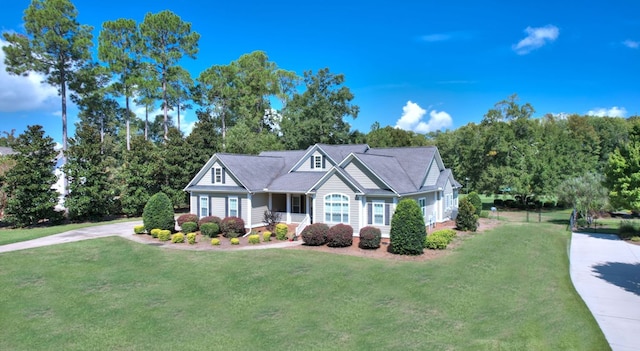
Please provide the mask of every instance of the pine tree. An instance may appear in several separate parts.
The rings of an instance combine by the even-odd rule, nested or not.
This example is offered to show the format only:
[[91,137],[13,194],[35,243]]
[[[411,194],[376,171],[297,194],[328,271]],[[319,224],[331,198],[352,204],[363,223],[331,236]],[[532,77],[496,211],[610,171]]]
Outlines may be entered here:
[[54,173],[56,151],[54,147],[55,143],[51,137],[45,135],[41,125],[28,126],[26,131],[18,137],[13,147],[17,153],[10,156],[16,163],[5,175],[5,190],[8,199],[5,213],[8,222],[19,227],[23,227],[36,224],[44,219],[53,219],[57,217],[54,208],[58,200],[58,195],[52,186],[56,181],[56,177]]
[[121,181],[121,198],[122,210],[124,214],[132,216],[138,216],[142,214],[145,205],[151,196],[161,190],[162,181],[161,164],[161,160],[158,154],[157,149],[152,142],[145,140],[143,136],[137,136],[131,139],[131,151],[125,154],[125,161],[119,176]]
[[475,208],[467,197],[460,199],[458,214],[456,218],[456,225],[459,230],[468,231],[466,230],[475,232],[477,230],[478,222],[478,217],[475,213]]

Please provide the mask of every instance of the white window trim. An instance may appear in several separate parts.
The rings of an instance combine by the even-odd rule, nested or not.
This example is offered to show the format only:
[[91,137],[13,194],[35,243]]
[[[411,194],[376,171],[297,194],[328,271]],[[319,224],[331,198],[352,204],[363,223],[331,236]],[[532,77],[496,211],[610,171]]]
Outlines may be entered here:
[[[233,217],[239,217],[238,209],[239,199],[236,195],[236,197],[228,197],[227,202],[228,200],[228,207],[227,205],[228,211],[227,216],[230,217],[235,216]],[[232,207],[232,200],[235,200],[235,208]],[[232,211],[235,211],[236,213],[234,216],[232,213]]]
[[[210,205],[208,196],[199,196],[199,212],[198,214],[199,218],[205,217],[209,215],[209,207]],[[206,208],[206,213],[205,215],[201,214],[203,213],[203,208]],[[201,206],[203,205],[203,200],[206,205],[205,207]]]
[[[378,225],[382,226],[385,225],[385,202],[382,200],[373,200],[372,203],[372,224],[374,225]],[[382,219],[381,222],[377,222],[376,219],[376,207],[377,207],[380,206],[381,208]]]
[[[213,177],[212,182],[214,184],[221,184],[223,183],[222,180],[223,179],[222,172],[223,171],[221,167],[214,167]],[[219,182],[218,179],[218,172],[220,172],[219,177]]]
[[[301,195],[292,195],[291,198],[291,213],[298,213],[302,213]],[[295,211],[296,205],[297,207],[297,212]],[[297,205],[296,204],[297,201]]]
[[[324,196],[323,200],[323,215],[324,223],[337,224],[339,223],[350,224],[351,217],[350,210],[350,199],[347,195],[339,193],[331,193]],[[337,195],[341,196],[341,200],[339,201],[342,205],[346,203],[346,212],[342,210],[344,210],[344,206],[341,206],[340,221],[333,221],[333,212],[327,212],[327,199],[330,198],[329,203],[334,203],[334,200],[330,200],[333,195]],[[330,220],[327,220],[327,214],[331,213]],[[345,214],[348,220],[344,221]]]
[[426,197],[422,197],[418,199],[418,203],[421,209],[423,217],[425,220],[425,222],[427,218],[427,214],[426,212],[427,208],[427,204]]
[[322,155],[315,155],[314,158],[314,168],[318,169],[322,169]]

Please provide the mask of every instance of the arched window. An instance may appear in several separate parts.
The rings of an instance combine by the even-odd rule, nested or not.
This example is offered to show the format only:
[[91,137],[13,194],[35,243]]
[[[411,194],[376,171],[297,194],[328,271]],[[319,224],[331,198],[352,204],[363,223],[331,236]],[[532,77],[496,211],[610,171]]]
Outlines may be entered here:
[[325,223],[342,223],[349,224],[349,197],[341,194],[329,194],[324,197],[324,201]]

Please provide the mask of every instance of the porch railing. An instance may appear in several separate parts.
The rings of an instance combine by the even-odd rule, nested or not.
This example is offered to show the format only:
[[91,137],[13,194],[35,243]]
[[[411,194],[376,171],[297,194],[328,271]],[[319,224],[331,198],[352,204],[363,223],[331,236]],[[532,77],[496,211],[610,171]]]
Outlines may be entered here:
[[295,233],[296,236],[299,236],[302,231],[310,224],[310,216],[306,214],[305,215],[305,216],[296,228]]

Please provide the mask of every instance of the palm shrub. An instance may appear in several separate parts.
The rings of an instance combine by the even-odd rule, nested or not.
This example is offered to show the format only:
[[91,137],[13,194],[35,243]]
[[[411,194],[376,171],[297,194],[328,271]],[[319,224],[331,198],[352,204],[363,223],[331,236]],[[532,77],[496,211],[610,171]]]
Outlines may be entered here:
[[184,214],[179,216],[176,221],[179,227],[182,227],[183,224],[187,222],[195,222],[197,226],[198,221],[198,217],[196,214],[192,214],[188,213],[190,214]]
[[189,233],[197,231],[198,227],[197,223],[195,222],[184,222],[181,226],[181,228],[182,232]]
[[311,246],[320,246],[325,244],[327,240],[327,236],[329,229],[328,225],[321,223],[315,223],[308,226],[302,231],[301,236],[304,244]]
[[218,224],[214,222],[211,222],[207,223],[203,223],[200,228],[201,233],[205,236],[210,237],[212,238],[217,236],[220,232],[220,229]]
[[158,192],[149,199],[144,207],[143,214],[143,223],[147,231],[156,228],[167,230],[174,231],[175,227],[173,204],[167,195],[162,192]]
[[376,249],[380,247],[381,236],[381,232],[379,228],[369,226],[361,228],[359,235],[359,242],[358,247],[362,249]]
[[352,245],[353,241],[353,229],[350,225],[344,224],[336,224],[329,229],[327,233],[327,246],[332,247],[347,247]]
[[276,239],[279,240],[285,240],[287,237],[288,231],[288,227],[286,224],[282,223],[278,223],[275,228]]
[[475,214],[479,216],[481,215],[482,207],[482,202],[480,197],[476,191],[469,193],[466,197],[473,205],[475,210]]
[[458,213],[456,219],[456,225],[459,230],[465,231],[469,231],[476,232],[478,225],[478,216],[475,212],[475,208],[468,198],[464,197],[466,198],[461,199],[459,204]]
[[419,255],[423,253],[424,238],[426,234],[426,229],[422,212],[416,201],[412,199],[404,199],[399,202],[391,221],[390,238],[390,252],[395,254],[410,255]]
[[220,228],[222,232],[224,237],[231,238],[236,238],[244,234],[245,234],[245,224],[242,218],[231,216],[233,217],[227,217],[223,219]]

